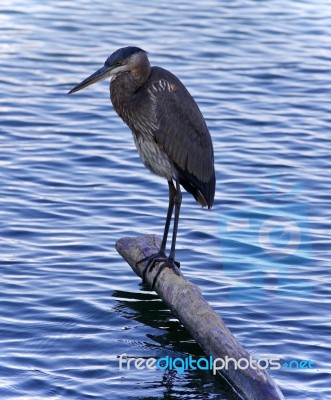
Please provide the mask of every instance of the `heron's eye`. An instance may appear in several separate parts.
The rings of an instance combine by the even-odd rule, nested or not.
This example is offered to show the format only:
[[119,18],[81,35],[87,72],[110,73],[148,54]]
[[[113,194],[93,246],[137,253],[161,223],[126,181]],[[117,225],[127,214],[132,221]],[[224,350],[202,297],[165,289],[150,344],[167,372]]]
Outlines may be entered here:
[[123,62],[121,61],[120,61],[116,62],[117,67],[118,66],[121,66]]

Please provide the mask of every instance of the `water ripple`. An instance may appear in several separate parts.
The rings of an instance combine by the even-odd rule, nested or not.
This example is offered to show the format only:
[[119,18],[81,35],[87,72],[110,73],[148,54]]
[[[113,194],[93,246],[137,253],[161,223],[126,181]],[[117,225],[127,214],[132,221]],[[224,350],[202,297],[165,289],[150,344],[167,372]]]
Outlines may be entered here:
[[111,108],[107,84],[101,83],[75,97],[66,94],[71,87],[98,68],[113,50],[124,45],[136,45],[148,50],[152,62],[172,70],[188,87],[199,103],[213,136],[218,184],[214,208],[210,212],[200,209],[188,195],[184,194],[177,255],[187,276],[201,287],[208,300],[247,349],[257,356],[313,360],[316,369],[270,371],[288,399],[326,399],[329,389],[328,361],[330,288],[329,282],[330,218],[330,65],[331,55],[329,18],[331,7],[327,2],[306,0],[302,1],[255,2],[250,0],[191,2],[184,0],[162,4],[105,1],[49,2],[4,0],[0,11],[1,89],[0,221],[1,235],[0,399],[84,399],[182,398],[235,400],[235,396],[222,380],[200,371],[189,371],[179,377],[168,371],[119,370],[117,356],[123,353],[145,357],[200,355],[201,350],[155,294],[148,292],[114,250],[114,243],[120,237],[162,232],[166,210],[167,188],[164,182],[148,173],[140,163],[130,133]]

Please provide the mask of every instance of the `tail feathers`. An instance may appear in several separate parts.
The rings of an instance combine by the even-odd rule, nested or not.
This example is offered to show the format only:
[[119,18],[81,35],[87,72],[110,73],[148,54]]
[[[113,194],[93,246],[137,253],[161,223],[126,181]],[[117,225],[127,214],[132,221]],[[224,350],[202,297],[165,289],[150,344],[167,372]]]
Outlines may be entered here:
[[214,200],[216,180],[214,170],[211,179],[207,182],[202,182],[198,180],[195,176],[189,173],[178,168],[179,176],[179,181],[180,183],[188,193],[192,194],[196,201],[203,207],[208,207],[209,209],[212,207]]

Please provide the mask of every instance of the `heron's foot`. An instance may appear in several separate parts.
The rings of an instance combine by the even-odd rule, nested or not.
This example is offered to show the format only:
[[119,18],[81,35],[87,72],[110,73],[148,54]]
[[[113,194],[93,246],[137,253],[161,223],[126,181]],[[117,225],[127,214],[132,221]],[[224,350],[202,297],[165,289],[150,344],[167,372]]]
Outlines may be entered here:
[[142,277],[143,282],[147,282],[146,281],[145,277],[148,270],[152,270],[157,262],[161,262],[167,260],[167,257],[163,250],[162,252],[161,250],[157,253],[155,253],[138,261],[136,264],[137,265],[143,262],[146,262],[146,264],[143,270]]
[[169,257],[159,266],[159,267],[157,272],[153,280],[152,287],[151,285],[151,290],[153,290],[160,274],[164,268],[171,268],[176,275],[180,276],[178,269],[180,267],[180,263]]
[[179,275],[177,269],[181,267],[179,262],[167,257],[165,253],[163,251],[159,251],[158,253],[153,254],[138,261],[136,264],[137,265],[143,262],[147,262],[143,270],[142,277],[143,282],[146,282],[146,275],[147,271],[152,271],[152,270],[155,266],[158,263],[163,262],[163,263],[159,268],[159,270],[156,276],[153,281],[152,289],[153,289],[157,278],[164,267],[168,267],[172,268],[177,275]]
[[155,253],[149,256],[145,257],[142,259],[136,262],[136,266],[143,262],[147,261],[147,263],[144,269],[152,263],[154,264],[156,258],[165,259],[167,258],[166,254],[162,251],[161,250],[157,253]]

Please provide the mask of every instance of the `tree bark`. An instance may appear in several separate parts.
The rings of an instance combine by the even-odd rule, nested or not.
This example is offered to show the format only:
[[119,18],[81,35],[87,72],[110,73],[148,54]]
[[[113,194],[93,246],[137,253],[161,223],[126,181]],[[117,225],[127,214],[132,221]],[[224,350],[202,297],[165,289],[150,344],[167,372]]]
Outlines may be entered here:
[[[185,279],[183,275],[178,276],[169,268],[165,268],[159,276],[154,289],[209,357],[210,355],[218,367],[222,367],[222,361],[231,358],[236,360],[245,359],[251,364],[252,357],[240,344],[225,325],[221,318],[215,313],[202,295],[200,289],[194,284]],[[234,362],[228,361],[228,369],[224,368],[217,371],[227,380],[238,394],[245,400],[285,400],[280,390],[265,370],[255,369],[250,365],[245,369],[235,368]],[[135,264],[140,260],[158,251],[161,241],[159,237],[153,235],[137,238],[124,237],[118,240],[115,247],[119,253],[129,264],[135,273],[141,278],[145,263]],[[158,264],[154,269],[146,273],[146,280],[151,285],[154,277],[158,270]],[[245,367],[247,363],[243,361],[239,364]],[[215,359],[221,359],[218,363]]]

